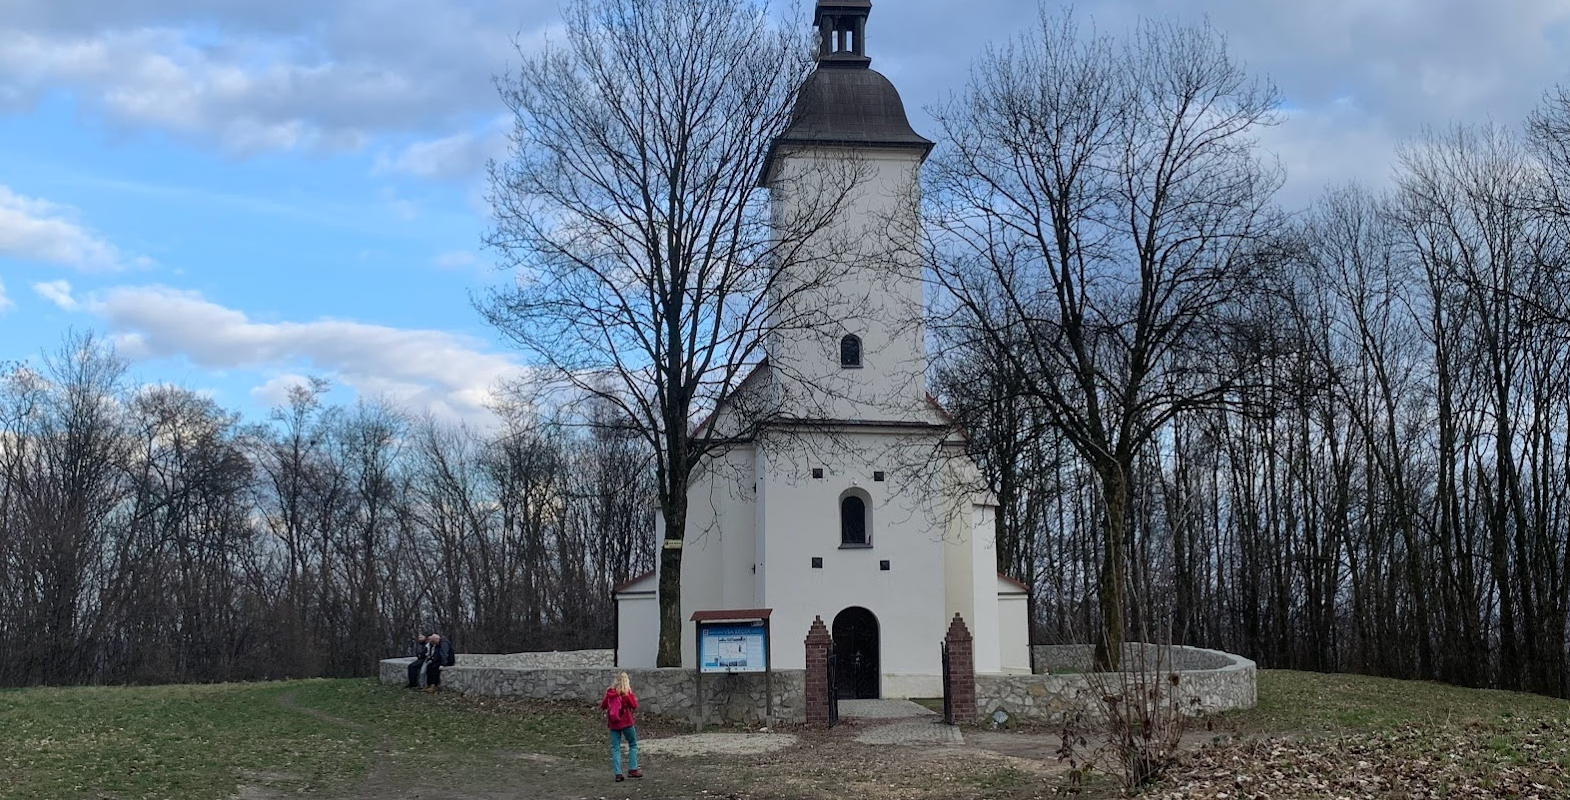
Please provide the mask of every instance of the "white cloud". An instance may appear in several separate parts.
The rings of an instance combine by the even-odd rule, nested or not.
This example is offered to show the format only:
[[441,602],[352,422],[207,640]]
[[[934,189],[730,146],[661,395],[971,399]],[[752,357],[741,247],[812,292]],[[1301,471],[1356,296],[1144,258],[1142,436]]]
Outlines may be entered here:
[[460,4],[434,4],[417,0],[324,0],[320,2],[210,3],[177,0],[119,3],[99,16],[50,7],[81,5],[57,0],[0,0],[0,95],[0,108],[24,108],[52,91],[69,91],[83,105],[122,127],[163,131],[240,155],[279,150],[331,151],[360,148],[381,133],[449,131],[478,112],[493,112],[497,104],[491,77],[516,59],[510,35],[542,23],[557,12],[553,4],[477,0]]
[[116,248],[93,233],[75,220],[75,210],[70,207],[13,193],[8,187],[0,185],[0,255],[69,266],[84,271],[112,271],[122,269],[129,265],[146,266],[151,262],[141,257],[127,259]]
[[[222,54],[187,44],[180,30],[171,29],[139,29],[76,37],[52,37],[16,31],[0,34],[0,72],[9,72],[18,91],[37,94],[62,84],[78,91],[122,126],[155,128],[190,137],[216,139],[225,149],[240,154],[289,149],[352,149],[363,145],[364,131],[355,124],[333,124],[334,108],[348,111],[377,97],[419,94],[403,77],[363,65],[280,63],[276,47],[253,42]],[[320,108],[316,119],[305,113],[309,107]]]
[[519,375],[522,368],[505,356],[482,351],[476,343],[444,331],[402,329],[351,321],[326,319],[309,322],[257,322],[243,312],[208,301],[196,293],[154,286],[114,288],[89,306],[107,322],[121,352],[131,358],[184,357],[200,367],[219,370],[254,368],[288,371],[252,391],[260,399],[277,398],[302,371],[322,374],[364,396],[386,397],[416,410],[428,410],[449,418],[486,419],[493,388]]
[[[1268,148],[1282,147],[1279,154],[1290,174],[1284,201],[1294,205],[1305,194],[1316,194],[1324,181],[1337,182],[1352,176],[1374,186],[1387,182],[1395,143],[1420,134],[1424,128],[1490,121],[1513,126],[1525,117],[1548,88],[1570,79],[1570,5],[1559,0],[1325,0],[1303,3],[1244,0],[1087,0],[1073,5],[1082,29],[1123,37],[1141,16],[1195,24],[1207,18],[1228,39],[1229,51],[1254,75],[1272,78],[1291,110],[1287,123],[1260,136]],[[900,90],[917,131],[931,136],[935,129],[923,110],[951,92],[963,94],[969,63],[989,41],[1000,44],[1029,29],[1035,11],[1033,3],[986,1],[967,5],[967,13],[956,17],[948,0],[908,0],[895,15],[873,14],[870,38],[874,68],[886,71]]]
[[0,313],[4,313],[15,307],[15,303],[8,298],[4,285],[3,280],[0,280]]
[[71,284],[65,280],[35,283],[32,287],[36,293],[50,301],[63,310],[73,311],[79,308],[79,302],[73,297]]
[[[559,4],[542,0],[467,0],[463,3],[431,3],[424,0],[280,0],[246,3],[176,0],[88,3],[77,0],[0,0],[0,107],[24,107],[60,89],[119,125],[169,131],[241,153],[281,149],[357,148],[387,132],[428,137],[380,155],[377,169],[433,178],[471,175],[497,141],[495,124],[464,130],[477,115],[494,113],[499,104],[490,79],[516,64],[512,36],[533,49],[548,29],[560,39]],[[1196,22],[1205,14],[1231,39],[1232,51],[1254,70],[1273,75],[1295,106],[1318,108],[1351,91],[1395,137],[1456,119],[1514,121],[1556,80],[1563,80],[1570,5],[1557,0],[1325,0],[1313,3],[1261,3],[1251,0],[1085,0],[1077,10],[1103,30],[1120,34],[1141,14]],[[948,0],[909,0],[871,18],[874,65],[894,78],[920,128],[925,121],[920,108],[961,87],[966,64],[988,41],[999,42],[1028,26],[1035,6],[1022,0],[982,0],[957,18]],[[806,30],[806,9],[783,4],[776,11]]]
[[471,267],[477,263],[477,257],[473,252],[465,250],[458,250],[439,254],[434,261],[435,266],[443,270],[461,270]]
[[1385,128],[1383,120],[1342,104],[1328,106],[1284,112],[1280,125],[1260,130],[1259,139],[1264,151],[1277,157],[1286,171],[1287,180],[1277,200],[1286,208],[1308,207],[1324,188],[1354,182],[1378,190],[1388,185],[1399,138]]
[[505,158],[508,146],[506,131],[511,122],[507,117],[501,117],[493,120],[478,131],[466,131],[436,139],[419,141],[407,145],[395,155],[381,154],[377,159],[373,170],[375,174],[399,173],[437,180],[473,178],[478,177],[487,160]]
[[413,202],[402,197],[390,187],[386,187],[379,193],[388,211],[398,220],[404,222],[411,222],[419,218],[419,210]]
[[291,389],[295,387],[302,387],[310,385],[310,380],[307,376],[291,373],[287,373],[272,377],[262,384],[253,388],[250,393],[251,398],[264,407],[273,408],[284,406],[288,402]]

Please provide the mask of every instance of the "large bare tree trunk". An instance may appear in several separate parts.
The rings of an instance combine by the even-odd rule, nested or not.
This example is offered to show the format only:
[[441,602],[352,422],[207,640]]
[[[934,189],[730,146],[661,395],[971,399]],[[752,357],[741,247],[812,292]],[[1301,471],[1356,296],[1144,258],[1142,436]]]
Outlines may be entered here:
[[1116,671],[1120,667],[1128,612],[1127,595],[1127,569],[1125,548],[1128,526],[1128,473],[1123,464],[1108,462],[1098,465],[1097,475],[1100,481],[1104,514],[1102,561],[1097,582],[1101,622],[1099,631],[1094,643],[1094,668],[1100,671]]

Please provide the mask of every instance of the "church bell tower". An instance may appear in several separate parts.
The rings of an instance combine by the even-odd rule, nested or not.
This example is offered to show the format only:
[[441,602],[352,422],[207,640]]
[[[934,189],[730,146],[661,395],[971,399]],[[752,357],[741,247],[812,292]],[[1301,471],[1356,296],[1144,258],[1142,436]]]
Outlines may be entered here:
[[871,0],[819,0],[814,18],[819,40],[818,64],[799,90],[789,126],[772,144],[760,182],[772,193],[774,222],[783,239],[805,238],[805,247],[781,269],[789,270],[772,300],[775,326],[768,353],[780,393],[780,411],[784,416],[827,420],[908,422],[926,418],[919,215],[919,168],[934,144],[913,131],[896,88],[872,67],[865,47]]

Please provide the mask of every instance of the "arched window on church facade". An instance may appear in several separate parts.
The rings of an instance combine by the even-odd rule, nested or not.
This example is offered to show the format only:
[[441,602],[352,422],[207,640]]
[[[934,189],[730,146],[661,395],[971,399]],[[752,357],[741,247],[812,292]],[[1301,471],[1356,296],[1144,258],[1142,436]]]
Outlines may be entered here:
[[858,336],[851,334],[846,334],[840,342],[840,362],[842,367],[862,367],[862,342]]
[[849,490],[840,498],[841,547],[870,547],[870,516],[866,495],[858,490]]

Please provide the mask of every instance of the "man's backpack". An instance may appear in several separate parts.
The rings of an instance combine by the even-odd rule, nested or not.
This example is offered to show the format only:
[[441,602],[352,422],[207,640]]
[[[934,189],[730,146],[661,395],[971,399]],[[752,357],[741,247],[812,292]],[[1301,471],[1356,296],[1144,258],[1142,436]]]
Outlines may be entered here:
[[442,666],[447,667],[455,666],[455,650],[449,641],[444,639],[441,643],[441,648],[440,659]]

